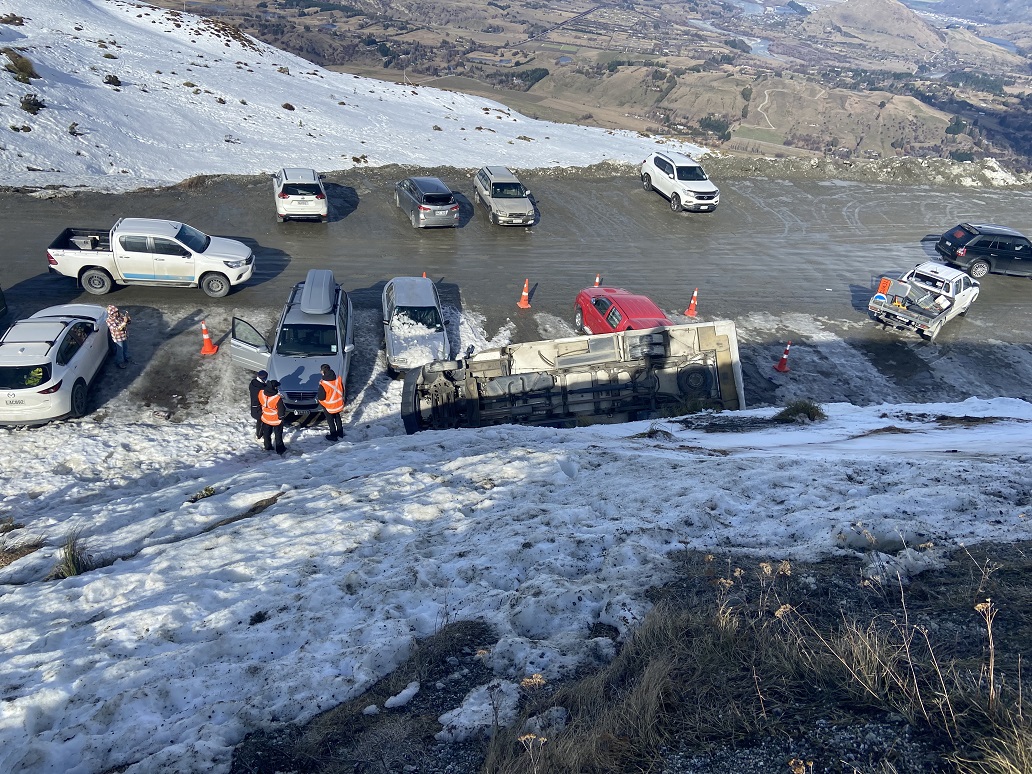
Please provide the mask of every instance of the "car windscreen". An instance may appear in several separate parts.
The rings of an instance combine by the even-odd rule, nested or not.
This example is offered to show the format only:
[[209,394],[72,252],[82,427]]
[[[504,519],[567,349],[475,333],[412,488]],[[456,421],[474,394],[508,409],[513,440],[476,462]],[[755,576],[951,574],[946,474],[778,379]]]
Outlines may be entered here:
[[426,194],[423,198],[423,203],[432,206],[443,206],[452,204],[453,200],[452,193],[445,194]]
[[321,194],[321,190],[317,184],[299,183],[285,183],[283,186],[283,193],[293,196],[317,196]]
[[494,184],[492,187],[492,197],[502,199],[519,199],[526,198],[526,191],[522,184],[516,183],[508,183],[504,184]]
[[334,326],[310,324],[287,324],[281,328],[275,353],[282,356],[300,357],[309,356],[329,356],[338,354],[337,330]]
[[31,388],[47,383],[51,378],[51,367],[49,363],[42,364],[11,366],[0,366],[0,390],[13,390]]
[[203,253],[210,244],[211,238],[198,230],[186,224],[182,224],[176,236],[177,239],[195,253]]
[[687,181],[701,181],[709,179],[701,166],[678,166],[676,172],[678,180]]
[[391,322],[392,327],[415,325],[438,331],[443,330],[443,323],[436,307],[398,307]]

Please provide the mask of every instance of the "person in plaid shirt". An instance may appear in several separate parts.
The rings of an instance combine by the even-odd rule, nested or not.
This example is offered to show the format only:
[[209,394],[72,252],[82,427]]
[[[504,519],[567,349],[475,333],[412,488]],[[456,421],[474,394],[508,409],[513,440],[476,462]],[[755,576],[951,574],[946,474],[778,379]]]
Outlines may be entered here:
[[130,315],[126,312],[122,312],[114,305],[108,305],[107,310],[107,323],[112,341],[115,347],[115,360],[118,367],[122,369],[126,368],[129,360],[127,343],[128,331],[128,326],[131,321]]

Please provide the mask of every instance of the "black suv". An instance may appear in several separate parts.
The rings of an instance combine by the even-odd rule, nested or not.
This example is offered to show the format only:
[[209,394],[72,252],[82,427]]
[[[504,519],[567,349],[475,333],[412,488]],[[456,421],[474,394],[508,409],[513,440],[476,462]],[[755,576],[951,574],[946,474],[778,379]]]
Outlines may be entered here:
[[1022,234],[1011,228],[990,224],[973,224],[962,223],[942,235],[936,244],[935,249],[947,263],[967,271],[973,278],[981,278],[989,272],[1022,276],[1032,275],[1032,243]]

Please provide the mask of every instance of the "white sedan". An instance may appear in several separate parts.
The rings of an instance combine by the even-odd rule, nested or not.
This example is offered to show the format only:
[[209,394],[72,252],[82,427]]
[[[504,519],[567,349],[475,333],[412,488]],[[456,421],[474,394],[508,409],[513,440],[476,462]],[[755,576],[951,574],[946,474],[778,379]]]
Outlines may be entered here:
[[25,319],[15,322],[0,339],[0,425],[34,425],[65,417],[81,417],[87,413],[89,390],[102,368],[111,348],[106,321],[106,308],[98,305],[68,304],[44,309]]
[[437,289],[432,280],[425,277],[397,277],[386,283],[382,296],[382,305],[387,369],[391,375],[424,365],[432,361],[449,359],[450,353],[450,344]]

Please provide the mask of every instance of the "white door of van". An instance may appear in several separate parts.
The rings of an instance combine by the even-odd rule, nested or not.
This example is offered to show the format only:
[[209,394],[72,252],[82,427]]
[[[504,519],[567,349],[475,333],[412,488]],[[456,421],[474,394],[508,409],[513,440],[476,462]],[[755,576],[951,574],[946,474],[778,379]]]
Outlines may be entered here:
[[271,349],[262,335],[249,323],[235,316],[232,320],[232,329],[230,343],[230,351],[231,361],[256,371],[268,368],[271,353]]

